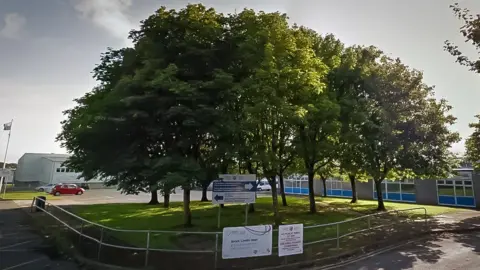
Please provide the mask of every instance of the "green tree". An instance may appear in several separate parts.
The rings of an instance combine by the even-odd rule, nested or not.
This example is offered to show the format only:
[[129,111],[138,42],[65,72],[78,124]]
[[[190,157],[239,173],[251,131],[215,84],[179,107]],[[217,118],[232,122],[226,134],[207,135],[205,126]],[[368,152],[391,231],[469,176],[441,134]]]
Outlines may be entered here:
[[[466,43],[472,44],[474,50],[480,55],[480,15],[473,15],[469,10],[465,8],[461,8],[459,4],[455,3],[456,4],[450,5],[455,15],[458,19],[462,21],[463,25],[460,29],[460,32],[464,39]],[[480,60],[478,55],[473,59],[461,51],[458,46],[447,40],[445,43],[444,49],[457,59],[455,61],[464,66],[466,66],[471,70],[477,73],[480,73]]]
[[473,123],[469,125],[473,130],[472,134],[468,137],[465,144],[466,148],[466,158],[473,163],[473,164],[476,169],[480,168],[480,119],[480,115],[476,115],[477,122]]
[[62,130],[57,138],[72,155],[67,161],[65,165],[83,172],[81,176],[88,180],[98,177],[106,179],[106,185],[117,185],[122,192],[129,194],[137,194],[141,192],[151,192],[151,199],[150,204],[157,204],[157,180],[146,177],[141,171],[147,168],[143,162],[148,156],[147,149],[142,147],[130,148],[132,144],[146,147],[150,142],[146,137],[138,136],[132,137],[131,134],[141,134],[145,132],[141,123],[129,115],[123,114],[127,105],[120,100],[124,97],[115,91],[116,85],[121,82],[123,76],[130,75],[139,64],[135,51],[129,48],[117,50],[109,49],[102,57],[101,62],[94,70],[94,78],[100,83],[93,91],[76,100],[77,106],[64,112],[68,119],[62,122]]
[[449,127],[455,122],[455,118],[449,114],[450,107],[445,100],[437,101],[433,96],[433,89],[422,82],[422,74],[407,67],[398,60],[392,60],[384,57],[378,67],[373,73],[367,87],[369,91],[370,107],[368,113],[367,122],[363,125],[361,135],[368,138],[369,142],[364,149],[365,159],[364,168],[369,177],[373,178],[378,196],[378,210],[385,210],[382,195],[381,182],[387,178],[403,178],[412,174],[421,177],[436,177],[448,174],[450,155],[449,149],[453,143],[459,140],[458,134],[450,131]]
[[318,176],[322,182],[323,190],[323,195],[324,197],[328,197],[327,188],[326,182],[329,178],[338,176],[338,170],[339,166],[334,162],[336,161],[331,161],[331,162],[325,165],[318,170],[317,173]]
[[230,65],[227,47],[225,43],[225,18],[213,9],[207,9],[201,5],[190,5],[179,11],[162,8],[143,22],[139,30],[131,32],[131,36],[138,51],[144,59],[145,69],[137,71],[137,75],[146,75],[141,81],[149,87],[148,91],[140,96],[156,105],[155,119],[149,127],[161,142],[162,138],[169,140],[166,149],[167,156],[175,166],[169,171],[182,183],[184,202],[185,226],[191,226],[190,191],[198,180],[209,174],[211,166],[200,166],[211,157],[201,150],[212,146],[209,144],[223,128],[224,119],[221,106],[232,98],[231,91],[233,84],[232,76],[224,71]]
[[275,13],[267,14],[261,13],[256,16],[257,31],[255,35],[260,36],[259,40],[265,40],[257,46],[263,51],[263,58],[254,75],[249,80],[245,80],[242,85],[246,90],[246,95],[250,97],[245,106],[246,117],[244,123],[246,130],[253,138],[252,142],[256,151],[254,159],[258,160],[264,174],[272,187],[272,198],[275,223],[280,225],[281,221],[279,214],[276,181],[277,171],[281,165],[282,153],[288,145],[288,131],[291,125],[291,119],[295,112],[295,108],[289,103],[290,83],[292,65],[288,56],[295,53],[297,49],[294,38],[288,24],[286,16]]
[[338,64],[337,52],[341,50],[342,44],[333,38],[333,36],[322,37],[317,35],[311,30],[301,28],[296,32],[303,38],[304,42],[310,44],[312,51],[305,51],[313,54],[305,55],[304,65],[302,68],[304,74],[309,74],[304,79],[302,87],[297,88],[295,99],[299,105],[298,115],[296,125],[296,133],[295,137],[296,147],[296,151],[303,161],[304,167],[308,177],[310,213],[316,213],[316,208],[313,184],[315,174],[334,159],[335,146],[338,142],[339,123],[338,118],[341,109],[336,101],[334,93],[329,91],[327,75],[329,68]]
[[352,203],[357,202],[356,183],[357,178],[365,174],[363,170],[364,156],[363,149],[368,142],[368,138],[361,134],[361,129],[365,122],[368,110],[368,94],[365,88],[365,81],[368,77],[372,68],[376,65],[375,61],[381,56],[381,52],[374,47],[364,47],[354,46],[348,48],[343,52],[339,66],[333,69],[329,75],[329,87],[336,93],[337,101],[341,107],[339,119],[341,123],[341,129],[339,137],[338,151],[336,151],[341,173],[346,176],[346,180],[350,182],[352,190]]

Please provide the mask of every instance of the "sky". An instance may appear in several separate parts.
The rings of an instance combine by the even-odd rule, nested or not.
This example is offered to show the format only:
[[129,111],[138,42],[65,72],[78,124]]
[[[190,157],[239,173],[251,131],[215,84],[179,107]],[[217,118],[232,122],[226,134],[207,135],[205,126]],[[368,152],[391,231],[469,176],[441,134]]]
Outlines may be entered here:
[[[480,114],[480,76],[455,63],[453,57],[443,51],[444,41],[448,39],[456,43],[467,52],[475,56],[474,51],[464,43],[458,32],[461,23],[453,15],[448,6],[454,2],[447,0],[287,0],[210,0],[206,1],[116,0],[0,0],[0,125],[14,119],[7,158],[7,162],[16,162],[25,153],[66,153],[54,139],[61,129],[61,122],[64,118],[63,111],[74,106],[74,100],[91,90],[96,83],[91,76],[91,71],[99,61],[101,53],[109,47],[118,48],[131,45],[127,38],[129,30],[137,28],[141,20],[146,18],[161,6],[178,9],[189,3],[200,2],[221,12],[228,13],[239,11],[246,7],[269,12],[276,11],[287,13],[291,21],[311,28],[322,34],[333,33],[347,45],[375,45],[392,57],[398,57],[411,67],[423,71],[426,84],[435,85],[436,98],[446,98],[453,107],[452,113],[459,119],[452,130],[458,131],[464,139],[472,132],[467,124],[474,121],[474,114]],[[459,0],[462,6],[480,15],[480,0]],[[7,143],[8,133],[4,131],[0,136],[0,153],[2,160]],[[464,151],[463,141],[453,146],[452,150],[460,153]]]

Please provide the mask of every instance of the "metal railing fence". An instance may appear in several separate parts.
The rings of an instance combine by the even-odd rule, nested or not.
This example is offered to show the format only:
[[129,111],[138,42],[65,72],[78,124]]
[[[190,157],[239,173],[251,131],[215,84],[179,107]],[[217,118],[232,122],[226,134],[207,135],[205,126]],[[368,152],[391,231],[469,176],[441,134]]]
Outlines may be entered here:
[[[149,265],[149,254],[154,251],[172,253],[208,254],[213,255],[214,261],[214,268],[217,268],[218,258],[221,253],[221,231],[203,232],[205,231],[177,231],[155,230],[137,230],[113,228],[90,221],[72,213],[63,208],[50,203],[38,197],[34,197],[31,206],[31,211],[41,211],[48,215],[63,225],[69,230],[78,235],[78,241],[80,242],[85,239],[91,240],[98,246],[96,259],[100,261],[101,252],[103,247],[108,247],[133,251],[145,252],[143,264],[145,267]],[[397,222],[412,221],[421,221],[425,227],[428,227],[428,222],[427,209],[423,207],[416,207],[406,209],[381,212],[365,215],[350,219],[333,223],[304,226],[304,248],[315,244],[331,242],[332,248],[341,248],[341,239],[351,237],[354,235],[379,229],[383,227],[392,225],[392,213]],[[176,237],[193,235],[202,237],[212,244],[211,248],[199,247],[198,248],[192,247],[179,249],[176,245],[165,246],[165,241],[162,241],[163,246],[155,245],[155,240],[158,240],[165,235],[172,235]],[[419,215],[422,219],[413,219],[409,216],[402,218],[401,214],[420,210],[423,214]],[[276,241],[278,229],[274,229],[273,232],[274,241],[273,250],[277,250]],[[108,239],[118,240],[118,238],[127,238],[134,241],[116,241],[109,243]],[[130,234],[140,234],[144,235],[141,237],[130,237]],[[37,200],[43,202],[44,208],[38,206]],[[100,232],[92,233],[92,228],[100,229]],[[76,226],[70,223],[72,223],[77,222]],[[90,235],[95,233],[97,237]],[[118,237],[122,234],[126,237]],[[63,214],[62,218],[58,217]]]

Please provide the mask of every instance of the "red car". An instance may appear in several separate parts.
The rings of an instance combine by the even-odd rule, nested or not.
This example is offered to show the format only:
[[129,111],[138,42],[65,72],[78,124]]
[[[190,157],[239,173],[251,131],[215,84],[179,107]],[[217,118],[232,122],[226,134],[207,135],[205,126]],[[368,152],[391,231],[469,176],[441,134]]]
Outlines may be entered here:
[[86,191],[82,188],[81,188],[74,184],[64,184],[62,185],[57,185],[52,189],[51,194],[55,195],[53,196],[58,196],[64,194],[81,195]]

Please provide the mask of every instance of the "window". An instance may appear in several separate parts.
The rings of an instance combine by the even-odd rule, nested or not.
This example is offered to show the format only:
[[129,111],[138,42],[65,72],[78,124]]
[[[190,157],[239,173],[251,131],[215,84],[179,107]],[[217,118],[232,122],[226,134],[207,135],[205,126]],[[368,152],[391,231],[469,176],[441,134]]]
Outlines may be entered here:
[[473,188],[471,187],[465,186],[465,196],[469,196],[472,197],[474,196],[473,192]]
[[438,188],[438,194],[441,195],[450,196],[454,196],[454,190],[452,186],[439,185]]
[[400,192],[400,184],[398,183],[388,183],[388,190],[389,194],[391,192],[396,192],[396,193]]
[[61,168],[61,172],[63,173],[67,170],[65,168]]
[[402,184],[402,193],[415,193],[415,185],[413,184]]
[[464,190],[463,186],[459,185],[461,186],[458,185],[456,186],[455,187],[455,195],[458,196],[465,196],[464,191]]
[[56,172],[60,172],[61,171],[60,168],[56,168]]

